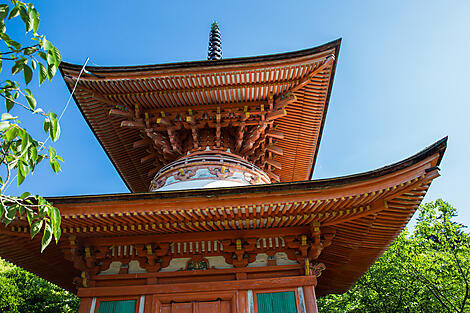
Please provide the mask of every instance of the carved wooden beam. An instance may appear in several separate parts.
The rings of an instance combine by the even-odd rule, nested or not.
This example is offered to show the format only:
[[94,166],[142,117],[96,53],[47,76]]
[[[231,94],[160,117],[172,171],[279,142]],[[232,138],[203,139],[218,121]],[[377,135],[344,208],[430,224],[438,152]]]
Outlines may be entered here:
[[134,113],[132,112],[119,110],[117,109],[112,109],[109,111],[109,115],[112,116],[128,118],[132,118],[134,117]]
[[153,143],[151,139],[147,138],[146,138],[139,140],[133,143],[133,147],[134,149],[147,146],[152,144]]
[[279,147],[274,145],[270,145],[266,147],[266,150],[275,154],[283,156],[283,152],[282,148]]
[[283,108],[272,112],[270,112],[267,114],[266,115],[266,119],[267,121],[271,121],[273,120],[284,116],[287,115],[287,111]]
[[241,152],[242,154],[252,149],[255,143],[264,131],[268,125],[268,123],[264,122],[260,122],[258,127],[255,126],[251,131]]
[[155,145],[161,149],[164,155],[165,159],[169,160],[174,159],[177,155],[171,150],[170,145],[167,139],[165,138],[160,134],[152,129],[146,129],[145,132],[149,138],[153,140]]
[[140,160],[142,164],[153,160],[157,157],[157,154],[154,152],[144,157]]
[[266,159],[266,161],[265,162],[270,165],[278,169],[281,169],[282,167],[281,163],[272,159]]
[[182,149],[181,144],[179,141],[178,135],[173,127],[169,127],[167,131],[168,132],[168,136],[173,150],[178,154],[180,155],[183,153]]
[[283,96],[277,97],[274,101],[274,106],[272,111],[276,111],[281,109],[285,107],[287,105],[297,100],[296,96],[289,90],[289,91],[282,95]]
[[268,130],[266,133],[267,136],[270,137],[277,139],[284,139],[284,134],[282,132],[274,130]]
[[266,173],[271,179],[272,180],[276,182],[280,182],[280,177],[271,171],[267,170],[269,171],[265,171]]
[[129,127],[133,128],[144,129],[145,127],[145,125],[143,121],[122,121],[121,123],[121,127]]

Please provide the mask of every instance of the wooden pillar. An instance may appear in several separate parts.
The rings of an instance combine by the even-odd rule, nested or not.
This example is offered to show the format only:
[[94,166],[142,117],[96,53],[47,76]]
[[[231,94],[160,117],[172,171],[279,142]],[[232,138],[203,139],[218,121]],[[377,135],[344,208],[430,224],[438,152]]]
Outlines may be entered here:
[[304,302],[305,300],[306,313],[318,313],[318,309],[317,307],[314,286],[310,285],[311,286],[303,286]]
[[80,301],[80,306],[78,312],[79,313],[90,313],[90,311],[92,304],[92,298],[82,298]]
[[237,303],[236,308],[237,306],[237,310],[233,313],[249,313],[248,292],[247,290],[239,290],[237,293],[237,298],[236,296]]
[[154,300],[154,296],[152,295],[146,295],[145,298],[144,313],[153,313],[161,311],[158,309],[160,309],[159,306],[157,311],[156,309],[156,304]]

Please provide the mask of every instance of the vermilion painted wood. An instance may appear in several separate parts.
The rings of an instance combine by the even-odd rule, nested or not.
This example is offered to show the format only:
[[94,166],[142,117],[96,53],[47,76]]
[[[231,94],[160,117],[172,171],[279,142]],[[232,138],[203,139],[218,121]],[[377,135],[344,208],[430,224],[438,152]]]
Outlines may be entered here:
[[294,276],[293,277],[269,278],[260,280],[226,281],[220,281],[200,283],[187,283],[177,284],[132,286],[132,288],[125,286],[120,287],[80,288],[77,294],[80,297],[117,297],[125,295],[130,296],[136,295],[161,294],[186,293],[191,292],[217,292],[235,290],[264,289],[269,289],[274,286],[278,287],[295,287],[307,285],[315,286],[317,282],[316,276]]

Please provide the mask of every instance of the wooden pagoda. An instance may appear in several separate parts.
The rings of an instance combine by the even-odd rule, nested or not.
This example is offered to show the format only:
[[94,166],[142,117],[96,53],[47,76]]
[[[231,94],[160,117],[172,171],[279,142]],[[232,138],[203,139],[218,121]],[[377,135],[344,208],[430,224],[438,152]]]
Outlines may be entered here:
[[129,67],[89,67],[77,83],[81,67],[62,62],[60,70],[70,91],[76,83],[75,100],[86,120],[132,193],[125,194],[57,197],[49,199],[61,210],[63,236],[58,245],[50,245],[42,255],[37,240],[30,240],[27,222],[21,219],[0,230],[0,255],[5,258],[77,294],[82,299],[80,313],[135,312],[240,312],[249,313],[282,312],[317,313],[316,297],[348,290],[384,251],[406,225],[423,198],[433,179],[439,176],[438,167],[446,147],[446,138],[405,160],[370,172],[332,179],[310,180],[314,166],[329,100],[340,44],[339,40],[311,49],[267,56]]

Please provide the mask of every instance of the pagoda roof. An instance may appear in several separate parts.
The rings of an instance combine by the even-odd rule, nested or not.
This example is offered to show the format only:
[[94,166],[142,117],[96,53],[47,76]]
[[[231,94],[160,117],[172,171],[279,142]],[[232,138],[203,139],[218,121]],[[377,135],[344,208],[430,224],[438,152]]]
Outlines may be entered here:
[[[132,192],[144,192],[148,190],[153,175],[163,164],[139,161],[149,155],[148,147],[134,144],[142,140],[142,133],[133,128],[121,127],[122,118],[108,114],[117,107],[126,108],[137,105],[142,110],[171,113],[171,112],[204,109],[210,106],[229,107],[235,105],[245,106],[245,110],[255,107],[264,108],[263,104],[269,97],[280,98],[291,91],[297,99],[286,106],[287,115],[275,119],[273,128],[278,132],[283,134],[283,138],[278,138],[276,145],[284,154],[275,158],[280,164],[277,174],[282,182],[309,180],[312,175],[329,101],[341,39],[317,47],[293,52],[262,56],[153,65],[109,67],[87,67],[80,79],[73,96],[83,115],[122,178]],[[61,62],[60,70],[70,91],[74,88],[82,66]]]
[[[318,260],[326,265],[326,271],[318,278],[317,295],[346,292],[386,249],[406,225],[423,199],[433,179],[439,176],[438,166],[446,149],[447,137],[417,154],[400,162],[369,172],[336,178],[244,187],[104,195],[53,197],[47,199],[59,208],[62,216],[63,237],[73,235],[91,245],[95,242],[119,237],[119,242],[139,244],[147,240],[150,234],[155,241],[204,240],[210,237],[222,240],[229,236],[245,237],[257,232],[261,236],[286,236],[307,231],[313,222],[334,230],[335,234],[332,244],[324,249]],[[71,262],[65,260],[60,248],[66,239],[61,239],[58,246],[51,244],[41,255],[39,238],[30,241],[27,222],[24,218],[0,229],[0,256],[69,290],[73,289],[71,282],[78,274]]]

